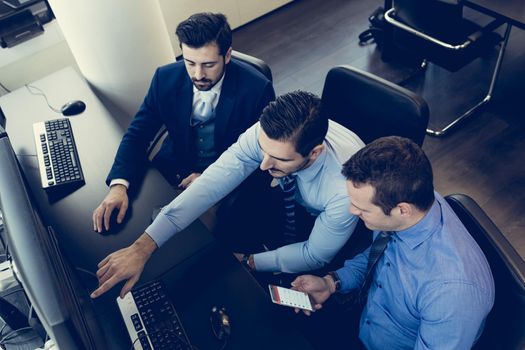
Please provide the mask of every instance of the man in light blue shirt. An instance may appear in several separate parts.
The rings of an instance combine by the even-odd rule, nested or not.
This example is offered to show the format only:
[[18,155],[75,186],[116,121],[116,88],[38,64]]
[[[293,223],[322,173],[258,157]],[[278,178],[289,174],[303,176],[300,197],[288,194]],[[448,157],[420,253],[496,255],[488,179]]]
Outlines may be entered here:
[[[130,246],[110,255],[100,263],[98,273],[100,287],[91,295],[96,298],[121,280],[128,280],[121,292],[121,296],[125,295],[139,278],[145,264],[155,249],[186,227],[204,212],[231,192],[258,167],[271,175],[278,184],[285,176],[296,175],[295,201],[317,216],[313,227],[307,240],[284,246],[274,250],[252,255],[248,259],[249,266],[258,271],[301,272],[320,268],[328,263],[343,246],[353,232],[358,219],[348,212],[349,200],[345,187],[345,179],[340,172],[343,161],[365,145],[355,134],[320,114],[320,98],[307,92],[297,91],[279,97],[264,109],[259,122],[250,128],[182,193],[164,208],[142,236]],[[260,217],[261,221],[273,218]]]
[[[485,319],[494,304],[494,283],[488,263],[482,251],[444,199],[433,190],[431,165],[421,149],[410,140],[398,137],[386,137],[373,142],[355,154],[343,167],[343,173],[347,179],[347,188],[352,201],[349,212],[361,218],[369,229],[374,230],[374,244],[361,254],[345,262],[344,266],[322,278],[309,275],[299,276],[292,284],[294,288],[310,293],[318,309],[334,293],[347,293],[351,291],[361,291],[357,295],[366,295],[368,285],[368,297],[360,319],[359,337],[367,349],[470,349],[481,334]],[[373,257],[378,244],[381,237],[388,237],[386,248],[376,261]],[[351,340],[347,333],[342,337]],[[364,283],[369,277],[371,283]]]

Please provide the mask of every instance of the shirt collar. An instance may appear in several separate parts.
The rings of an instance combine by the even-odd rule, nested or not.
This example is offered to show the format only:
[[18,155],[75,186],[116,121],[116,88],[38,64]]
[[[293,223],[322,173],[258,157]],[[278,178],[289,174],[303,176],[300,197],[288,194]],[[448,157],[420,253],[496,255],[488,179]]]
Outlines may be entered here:
[[[226,70],[223,75],[219,81],[209,90],[208,91],[214,92],[217,94],[219,94],[221,90],[225,75],[226,75]],[[195,96],[196,93],[202,92],[206,92],[197,89],[194,84],[192,84],[193,88],[193,92]]]
[[298,176],[303,181],[307,182],[313,180],[323,167],[327,156],[327,146],[325,142],[323,142],[324,147],[320,154],[312,164],[306,168],[300,170],[292,174]]
[[415,225],[404,230],[396,232],[397,237],[408,245],[412,249],[416,248],[420,244],[429,238],[429,237],[440,229],[442,225],[442,214],[441,205],[436,197],[432,206],[422,219]]

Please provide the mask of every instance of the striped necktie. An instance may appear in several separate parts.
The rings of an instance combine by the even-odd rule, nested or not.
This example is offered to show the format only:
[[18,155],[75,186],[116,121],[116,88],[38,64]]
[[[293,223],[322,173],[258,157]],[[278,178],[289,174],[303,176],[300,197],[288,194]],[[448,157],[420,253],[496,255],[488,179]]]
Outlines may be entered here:
[[381,232],[376,238],[373,242],[370,249],[365,280],[364,281],[358,293],[357,301],[361,303],[365,303],[368,293],[374,274],[376,266],[392,237],[396,232],[388,231],[386,232]]
[[296,179],[295,175],[288,175],[283,177],[281,181],[283,193],[284,193],[284,206],[285,218],[284,237],[284,241],[288,244],[295,243],[297,240],[296,234],[295,215],[295,201]]

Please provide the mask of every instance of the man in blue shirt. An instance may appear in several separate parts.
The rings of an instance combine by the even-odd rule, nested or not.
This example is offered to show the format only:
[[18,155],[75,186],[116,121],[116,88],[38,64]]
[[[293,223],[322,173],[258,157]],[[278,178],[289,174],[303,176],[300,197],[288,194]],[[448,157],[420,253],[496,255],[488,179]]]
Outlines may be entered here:
[[[223,198],[258,168],[269,173],[277,184],[282,185],[281,180],[290,174],[296,177],[295,202],[303,206],[316,217],[314,225],[306,240],[286,245],[277,249],[251,255],[248,260],[250,267],[258,271],[302,272],[319,268],[328,263],[343,246],[354,230],[358,218],[348,212],[349,197],[345,189],[345,180],[340,171],[343,162],[363,146],[363,142],[351,131],[320,114],[320,98],[307,92],[297,91],[280,96],[263,110],[260,120],[240,136],[239,140],[226,151],[195,180],[193,184],[166,206],[141,236],[133,244],[110,255],[99,264],[98,276],[100,287],[91,295],[96,298],[121,280],[128,280],[121,292],[121,296],[125,295],[139,278],[146,262],[154,251],[171,237],[185,228],[205,211]],[[261,222],[275,219],[262,216],[257,219]],[[253,210],[258,210],[255,204]],[[248,229],[245,234],[251,234]],[[259,221],[252,224],[259,225]]]
[[[362,219],[367,227],[375,232],[372,246],[356,257],[346,261],[343,267],[323,277],[304,275],[297,278],[292,284],[297,289],[309,293],[315,303],[314,307],[317,311],[332,294],[359,291],[356,295],[366,295],[368,285],[368,297],[360,319],[359,338],[368,349],[470,349],[483,331],[484,320],[494,304],[494,283],[488,263],[482,251],[443,198],[433,190],[431,165],[422,150],[410,140],[398,137],[387,137],[376,140],[358,152],[344,164],[343,173],[347,180],[347,189],[352,200],[349,211]],[[375,252],[381,237],[388,237],[386,247],[377,260],[373,258]],[[369,258],[377,263],[369,268]],[[366,283],[368,271],[371,283]]]

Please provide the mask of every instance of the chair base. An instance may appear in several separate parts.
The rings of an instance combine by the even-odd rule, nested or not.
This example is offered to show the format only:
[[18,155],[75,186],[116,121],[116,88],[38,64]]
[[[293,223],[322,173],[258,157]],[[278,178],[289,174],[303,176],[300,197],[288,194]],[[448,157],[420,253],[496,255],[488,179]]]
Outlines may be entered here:
[[499,75],[500,70],[503,58],[510,34],[511,28],[512,28],[511,24],[507,24],[505,34],[499,52],[498,57],[493,73],[489,87],[487,95],[478,103],[446,126],[439,130],[433,130],[427,127],[426,134],[432,136],[437,137],[441,137],[448,133],[452,129],[458,126],[461,122],[480,110],[480,108],[487,104],[492,98],[493,93],[496,82]]
[[461,122],[467,118],[471,116],[476,112],[483,106],[489,102],[491,98],[491,95],[487,95],[484,99],[460,116],[446,126],[440,130],[433,130],[429,128],[426,129],[426,133],[431,136],[438,137],[444,136],[449,130],[457,126]]

